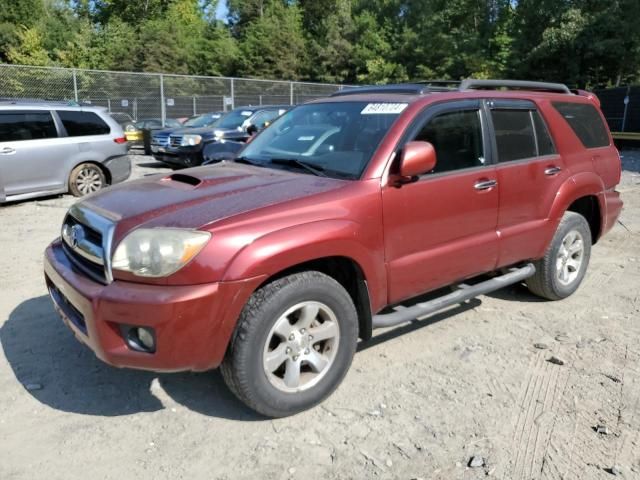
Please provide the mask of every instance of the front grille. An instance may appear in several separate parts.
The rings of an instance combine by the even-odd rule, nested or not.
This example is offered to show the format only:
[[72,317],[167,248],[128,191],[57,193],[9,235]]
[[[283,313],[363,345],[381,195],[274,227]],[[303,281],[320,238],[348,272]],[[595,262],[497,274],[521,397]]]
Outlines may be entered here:
[[155,146],[165,147],[169,145],[169,134],[156,134],[152,136],[152,140],[151,144]]
[[95,281],[106,284],[112,281],[109,255],[104,252],[110,252],[111,239],[113,227],[113,223],[92,211],[75,205],[71,208],[64,221],[62,229],[63,249],[70,260],[78,269]]
[[171,135],[170,138],[170,146],[173,147],[180,147],[181,145],[183,136],[181,135]]

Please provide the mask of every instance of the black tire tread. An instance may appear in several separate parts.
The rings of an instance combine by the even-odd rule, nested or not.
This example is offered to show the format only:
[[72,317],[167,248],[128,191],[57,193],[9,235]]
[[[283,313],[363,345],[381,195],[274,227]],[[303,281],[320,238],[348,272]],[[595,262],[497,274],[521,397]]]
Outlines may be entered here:
[[265,409],[261,403],[255,398],[249,385],[247,372],[250,366],[246,364],[247,356],[236,355],[236,351],[242,341],[252,334],[259,323],[264,321],[260,314],[263,305],[271,300],[277,292],[287,288],[304,288],[304,283],[317,282],[326,282],[343,294],[351,304],[355,313],[355,307],[349,295],[339,283],[331,277],[318,271],[305,271],[280,278],[255,291],[250,298],[242,311],[224,359],[220,367],[224,381],[233,394],[250,408],[266,416],[275,417],[284,416],[279,412]]
[[[537,272],[526,280],[526,285],[531,292],[536,295],[549,300],[560,300],[566,297],[558,294],[552,287],[550,276],[554,274],[555,270],[555,252],[553,247],[555,244],[558,234],[564,230],[566,226],[572,223],[583,223],[590,234],[590,228],[585,218],[581,215],[575,212],[567,211],[563,216],[552,240],[545,253],[544,257],[534,262]],[[589,235],[584,241],[590,241],[591,236]]]

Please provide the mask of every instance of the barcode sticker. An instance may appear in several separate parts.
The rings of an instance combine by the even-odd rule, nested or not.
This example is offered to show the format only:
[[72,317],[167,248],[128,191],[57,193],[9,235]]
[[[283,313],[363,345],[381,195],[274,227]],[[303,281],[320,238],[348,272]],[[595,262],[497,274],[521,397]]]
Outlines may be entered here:
[[361,112],[361,114],[398,114],[402,112],[408,105],[407,103],[369,103]]

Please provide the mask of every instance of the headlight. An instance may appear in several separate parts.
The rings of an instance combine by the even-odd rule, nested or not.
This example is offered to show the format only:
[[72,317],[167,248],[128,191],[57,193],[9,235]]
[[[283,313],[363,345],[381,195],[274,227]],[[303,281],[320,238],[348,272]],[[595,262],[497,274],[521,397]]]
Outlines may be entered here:
[[129,132],[133,132],[137,130],[135,126],[130,124],[125,127],[125,131]]
[[112,258],[112,265],[113,269],[132,273],[142,277],[164,277],[172,274],[184,266],[199,253],[209,240],[211,235],[207,232],[167,228],[159,228],[155,229],[141,229],[135,230],[126,236],[119,244]]
[[189,134],[188,135],[184,135],[181,142],[181,146],[194,146],[200,144],[203,138],[199,135],[195,135]]

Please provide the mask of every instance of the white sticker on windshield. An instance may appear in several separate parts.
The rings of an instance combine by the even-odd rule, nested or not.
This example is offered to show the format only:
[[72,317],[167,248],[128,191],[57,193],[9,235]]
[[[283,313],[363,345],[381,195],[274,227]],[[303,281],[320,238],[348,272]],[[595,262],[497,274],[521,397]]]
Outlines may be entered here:
[[369,103],[361,112],[361,114],[398,114],[402,112],[408,105],[407,103]]
[[313,141],[315,137],[316,136],[300,136],[299,138],[298,136],[298,141]]
[[249,111],[242,111],[241,114],[243,116],[251,116],[253,112]]

